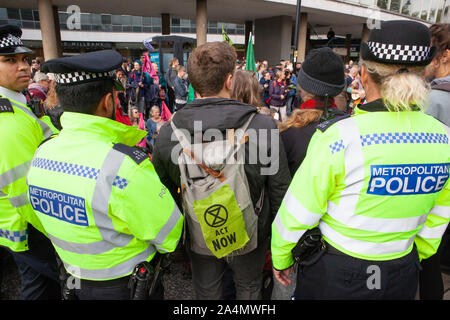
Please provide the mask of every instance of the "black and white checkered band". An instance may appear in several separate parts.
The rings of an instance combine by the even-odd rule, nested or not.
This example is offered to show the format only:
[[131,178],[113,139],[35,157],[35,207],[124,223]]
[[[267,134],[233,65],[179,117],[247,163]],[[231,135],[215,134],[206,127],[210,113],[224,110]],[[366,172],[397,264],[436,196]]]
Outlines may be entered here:
[[100,72],[96,73],[92,72],[79,71],[70,73],[55,73],[54,75],[56,83],[63,84],[72,84],[86,82],[94,80],[106,79],[114,77],[114,70],[112,71],[104,72]]
[[1,39],[0,40],[0,48],[15,47],[19,46],[23,46],[21,39],[11,34],[8,34],[7,36]]
[[371,52],[378,58],[383,60],[387,60],[399,62],[420,62],[424,61],[428,59],[431,51],[431,47],[427,46],[407,45],[402,45],[388,44],[373,42],[366,42]]

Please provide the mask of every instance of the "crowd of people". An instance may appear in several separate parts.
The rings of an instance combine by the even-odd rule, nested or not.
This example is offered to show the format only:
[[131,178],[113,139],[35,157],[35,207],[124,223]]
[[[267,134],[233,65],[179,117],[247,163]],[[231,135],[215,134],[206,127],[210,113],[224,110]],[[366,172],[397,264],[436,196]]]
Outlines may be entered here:
[[[0,157],[0,187],[4,172],[22,172],[9,189],[0,189],[0,196],[8,191],[10,219],[21,220],[22,227],[1,225],[0,244],[11,251],[22,275],[22,298],[51,298],[62,283],[56,260],[70,274],[83,280],[73,295],[80,299],[126,299],[135,295],[129,285],[142,263],[156,260],[156,252],[163,254],[183,248],[197,299],[224,299],[230,296],[242,300],[281,299],[414,299],[419,284],[421,299],[443,299],[441,268],[446,272],[450,266],[449,230],[450,212],[449,165],[450,25],[436,24],[429,29],[418,22],[388,21],[372,32],[368,42],[362,45],[359,63],[345,63],[332,49],[325,47],[312,50],[300,64],[284,60],[271,67],[266,60],[256,62],[256,72],[246,70],[245,62],[237,61],[235,49],[225,42],[206,43],[192,51],[186,67],[173,57],[164,76],[145,52],[136,60],[127,60],[114,51],[96,52],[48,61],[41,67],[38,60],[21,73],[34,74],[23,87],[19,85],[0,91],[11,103],[0,110],[0,120],[13,115],[24,108],[10,91],[25,91],[28,102],[38,101],[32,116],[42,130],[21,163]],[[393,54],[374,50],[373,43],[395,44],[401,37],[404,54]],[[380,269],[380,279],[371,284],[369,269],[375,265]],[[37,258],[36,243],[56,249]],[[73,76],[74,72],[96,73],[95,79]],[[8,27],[1,36],[20,35],[16,29]],[[0,75],[9,54],[0,53]],[[34,259],[45,259],[46,273]],[[19,241],[11,240],[20,230],[25,230]],[[17,41],[12,49],[26,48]],[[423,47],[421,54],[409,50]],[[241,149],[245,162],[238,162]],[[26,163],[30,171],[19,170]],[[20,58],[29,52],[17,51]],[[30,201],[19,197],[27,193]],[[0,89],[9,83],[0,81]],[[60,108],[56,116],[50,111]]]

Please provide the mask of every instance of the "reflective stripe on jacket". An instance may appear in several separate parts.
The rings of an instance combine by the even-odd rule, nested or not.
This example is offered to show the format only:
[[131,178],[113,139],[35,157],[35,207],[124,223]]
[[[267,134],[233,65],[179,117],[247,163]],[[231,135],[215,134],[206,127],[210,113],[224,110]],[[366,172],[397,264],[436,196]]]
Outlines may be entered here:
[[[39,221],[35,217],[31,206],[27,198],[26,175],[31,164],[31,160],[38,146],[42,140],[50,136],[52,133],[48,125],[38,119],[26,105],[13,99],[9,96],[21,97],[19,93],[8,94],[9,90],[2,88],[2,94],[0,98],[4,98],[8,99],[13,109],[13,112],[0,112],[0,146],[1,151],[0,156],[0,245],[7,247],[13,251],[19,252],[28,250],[28,222],[32,223],[36,228],[42,231],[42,227]],[[22,101],[26,101],[24,96]]]
[[144,261],[151,261],[157,250],[163,253],[174,251],[181,235],[183,218],[171,195],[160,181],[146,154],[132,147],[145,136],[146,132],[103,117],[65,112],[61,118],[63,129],[57,137],[42,145],[34,157],[28,177],[30,201],[68,272],[79,278],[93,280],[105,280],[119,278],[130,274],[137,263]]
[[354,116],[338,121],[323,132],[318,130],[313,136],[305,159],[294,177],[272,226],[272,256],[274,267],[282,271],[293,264],[291,250],[306,231],[318,225],[327,243],[348,255],[364,260],[389,260],[399,258],[409,253],[416,242],[420,258],[427,258],[435,253],[450,218],[450,189],[448,180],[450,162],[449,129],[434,119],[420,112],[366,112],[357,108]]

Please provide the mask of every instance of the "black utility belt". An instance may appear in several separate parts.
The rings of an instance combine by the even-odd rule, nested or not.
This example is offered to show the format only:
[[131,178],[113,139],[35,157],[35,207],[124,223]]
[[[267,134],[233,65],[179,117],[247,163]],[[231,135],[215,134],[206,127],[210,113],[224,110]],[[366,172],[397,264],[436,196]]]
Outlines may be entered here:
[[127,287],[128,284],[130,280],[130,275],[127,276],[115,279],[102,281],[100,280],[94,280],[80,279],[80,281],[81,287],[85,286],[86,287],[94,287],[101,288],[119,286]]

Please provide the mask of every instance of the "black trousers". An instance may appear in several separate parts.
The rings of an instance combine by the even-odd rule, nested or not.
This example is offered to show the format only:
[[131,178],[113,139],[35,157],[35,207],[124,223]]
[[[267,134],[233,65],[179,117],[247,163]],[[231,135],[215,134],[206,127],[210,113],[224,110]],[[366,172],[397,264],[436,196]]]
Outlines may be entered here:
[[404,257],[388,261],[370,261],[358,259],[347,255],[341,255],[326,253],[313,265],[306,267],[299,267],[295,296],[295,300],[411,300],[415,298],[418,282],[419,270],[420,266],[417,251],[414,247],[412,252]]
[[58,277],[56,255],[53,247],[50,241],[44,235],[29,224],[29,235],[28,240],[29,246],[29,250],[24,252],[11,252],[21,275],[21,286],[20,299],[25,300],[61,300],[61,291]]
[[450,234],[450,227],[448,227],[442,239],[436,254],[427,259],[421,260],[422,271],[420,272],[419,283],[420,300],[442,300],[444,293],[444,287],[441,268],[443,263],[449,265],[450,254],[449,250]]
[[[130,277],[126,277],[108,281],[87,281],[81,280],[80,288],[75,290],[76,297],[80,300],[130,300],[130,295],[131,291],[128,285]],[[148,298],[148,300],[164,300],[164,289],[162,280],[160,277],[158,282],[157,281],[153,295]]]

